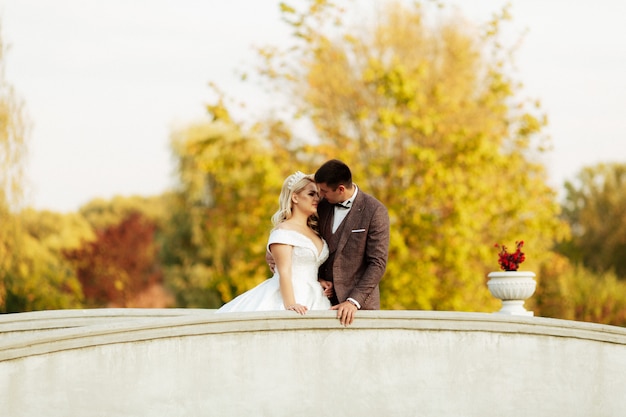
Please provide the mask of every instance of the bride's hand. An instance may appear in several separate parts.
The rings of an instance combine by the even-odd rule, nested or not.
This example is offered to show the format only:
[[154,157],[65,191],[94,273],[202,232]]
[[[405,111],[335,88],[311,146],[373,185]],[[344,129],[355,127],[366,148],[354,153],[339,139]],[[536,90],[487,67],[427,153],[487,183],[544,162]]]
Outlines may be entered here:
[[294,311],[301,315],[304,315],[308,309],[307,307],[299,304],[294,304],[286,308],[289,310]]

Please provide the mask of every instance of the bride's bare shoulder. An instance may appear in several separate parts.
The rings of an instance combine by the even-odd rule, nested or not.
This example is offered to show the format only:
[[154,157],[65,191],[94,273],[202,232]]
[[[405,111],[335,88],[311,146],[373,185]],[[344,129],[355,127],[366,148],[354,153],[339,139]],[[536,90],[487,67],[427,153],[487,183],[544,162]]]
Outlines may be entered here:
[[287,221],[285,221],[279,224],[274,227],[274,230],[284,230],[297,231],[296,226]]

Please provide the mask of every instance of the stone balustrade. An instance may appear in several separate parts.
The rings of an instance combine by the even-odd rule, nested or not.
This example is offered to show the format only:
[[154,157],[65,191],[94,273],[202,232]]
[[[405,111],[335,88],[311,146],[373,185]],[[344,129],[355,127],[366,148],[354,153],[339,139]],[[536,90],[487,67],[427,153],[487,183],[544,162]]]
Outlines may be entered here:
[[0,316],[0,415],[13,417],[32,416],[108,416],[294,416],[478,416],[623,416],[626,412],[626,328],[537,317],[523,317],[498,314],[418,311],[360,311],[354,325],[342,328],[331,311],[313,311],[302,317],[290,312],[214,314],[213,310],[173,310],[104,309],[32,312]]

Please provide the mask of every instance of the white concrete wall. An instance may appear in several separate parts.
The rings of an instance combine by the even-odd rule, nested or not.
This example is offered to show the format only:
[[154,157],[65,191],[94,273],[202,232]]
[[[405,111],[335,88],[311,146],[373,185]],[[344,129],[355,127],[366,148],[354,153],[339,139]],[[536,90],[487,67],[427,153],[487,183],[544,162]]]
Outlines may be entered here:
[[[122,310],[79,310],[72,312],[42,312],[0,316],[0,331],[12,333],[0,338],[0,416],[83,416],[338,416],[498,416],[626,416],[626,328],[532,317],[515,317],[496,314],[411,311],[360,312],[356,322],[346,329],[339,325],[332,312],[311,312],[302,318],[290,312],[213,314],[210,310],[128,310],[126,321]],[[55,317],[58,322],[72,323],[72,327],[54,328]],[[45,324],[39,333],[36,322]],[[23,334],[17,322],[27,329]]]

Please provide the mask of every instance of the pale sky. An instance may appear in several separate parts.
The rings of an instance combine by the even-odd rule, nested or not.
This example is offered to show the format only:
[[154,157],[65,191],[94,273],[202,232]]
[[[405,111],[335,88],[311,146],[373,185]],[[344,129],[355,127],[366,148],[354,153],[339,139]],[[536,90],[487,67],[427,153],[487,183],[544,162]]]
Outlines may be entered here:
[[[211,80],[229,94],[260,108],[266,106],[252,85],[239,82],[235,71],[251,68],[255,56],[252,46],[279,45],[288,37],[288,30],[279,18],[277,0],[0,0],[0,16],[4,41],[10,45],[5,75],[24,101],[32,126],[29,144],[28,179],[30,183],[29,203],[37,209],[72,212],[95,197],[110,198],[116,195],[158,195],[170,188],[174,179],[169,143],[171,132],[204,117],[204,107],[212,97],[207,86]],[[626,0],[511,0],[513,20],[507,32],[528,30],[517,56],[519,72],[514,76],[526,85],[523,95],[540,100],[551,124],[547,130],[554,147],[547,160],[550,183],[559,191],[564,181],[572,178],[582,167],[602,162],[626,162],[626,24]],[[456,4],[469,19],[483,21],[508,1],[504,0],[455,0],[445,4]],[[366,8],[379,0],[356,0]]]

